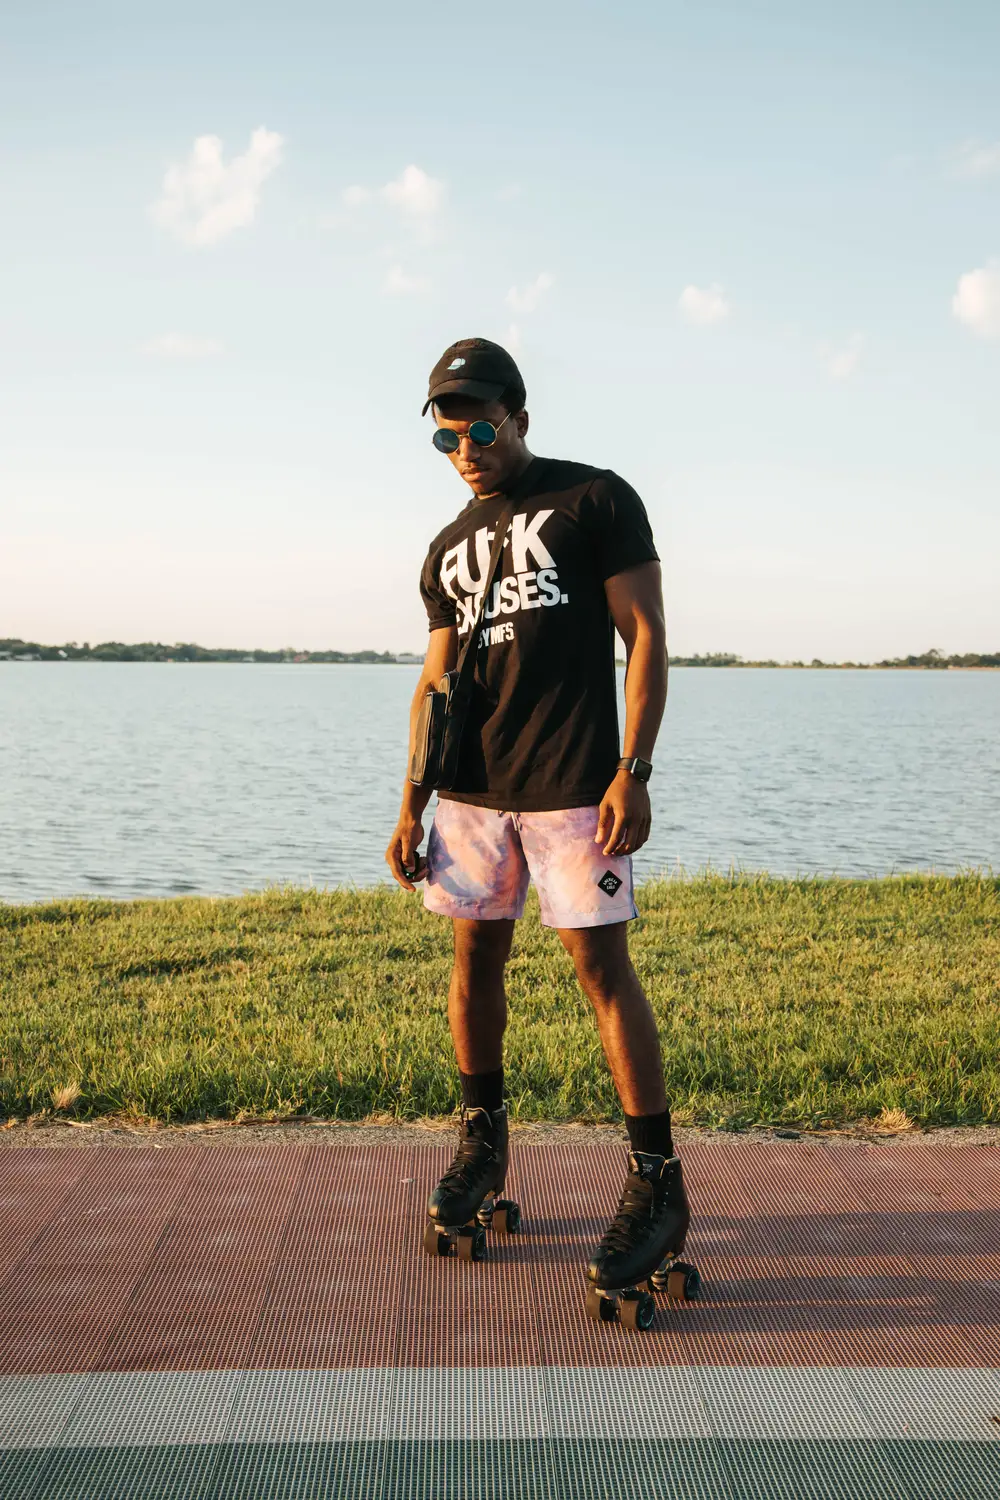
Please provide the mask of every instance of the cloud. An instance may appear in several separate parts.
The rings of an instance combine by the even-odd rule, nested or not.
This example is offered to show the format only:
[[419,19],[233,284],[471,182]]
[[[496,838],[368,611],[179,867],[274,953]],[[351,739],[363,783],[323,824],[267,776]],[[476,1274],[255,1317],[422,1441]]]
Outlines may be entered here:
[[425,218],[436,213],[443,203],[445,194],[444,183],[432,177],[412,163],[405,168],[399,179],[384,186],[380,195],[391,205],[401,210],[404,214],[419,218]]
[[426,224],[443,206],[446,194],[445,184],[414,164],[409,164],[398,178],[375,190],[359,185],[349,186],[342,194],[342,200],[347,207],[357,208],[375,201],[382,201],[412,221]]
[[844,344],[838,345],[823,343],[819,348],[820,358],[831,378],[840,381],[849,379],[857,370],[864,347],[864,336],[856,331]]
[[146,353],[159,357],[171,359],[204,359],[223,353],[224,345],[217,339],[175,332],[170,332],[150,340],[143,346]]
[[518,325],[511,323],[506,332],[503,345],[509,353],[515,356],[520,352],[522,347],[520,331]]
[[992,260],[985,266],[966,273],[959,278],[956,291],[952,299],[952,310],[955,317],[979,336],[987,338],[1000,337],[1000,260]]
[[262,185],[280,163],[284,141],[280,135],[261,127],[252,132],[247,151],[226,163],[223,159],[223,143],[218,136],[208,135],[197,137],[187,162],[171,165],[166,172],[161,195],[149,208],[154,222],[185,244],[202,247],[216,243],[234,230],[252,223],[258,207]]
[[384,292],[391,295],[402,295],[423,294],[429,290],[429,283],[425,278],[410,276],[399,265],[393,265],[388,272],[383,287]]
[[517,313],[529,313],[535,310],[544,295],[554,284],[554,277],[545,271],[539,273],[535,280],[522,290],[512,285],[506,296],[506,303]]
[[716,282],[707,287],[700,288],[692,284],[685,287],[678,300],[678,308],[683,318],[690,323],[703,326],[709,326],[724,321],[729,315],[731,308],[725,296],[723,287]]
[[954,168],[956,175],[964,178],[977,179],[1000,173],[1000,141],[990,144],[973,139],[963,143],[954,156]]

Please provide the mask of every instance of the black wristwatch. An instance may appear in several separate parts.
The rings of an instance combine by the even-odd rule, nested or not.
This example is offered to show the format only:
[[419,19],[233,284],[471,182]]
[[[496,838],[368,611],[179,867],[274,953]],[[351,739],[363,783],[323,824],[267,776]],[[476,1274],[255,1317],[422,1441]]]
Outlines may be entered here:
[[652,763],[637,756],[623,757],[618,761],[618,769],[626,769],[638,780],[645,783],[649,781],[653,769]]

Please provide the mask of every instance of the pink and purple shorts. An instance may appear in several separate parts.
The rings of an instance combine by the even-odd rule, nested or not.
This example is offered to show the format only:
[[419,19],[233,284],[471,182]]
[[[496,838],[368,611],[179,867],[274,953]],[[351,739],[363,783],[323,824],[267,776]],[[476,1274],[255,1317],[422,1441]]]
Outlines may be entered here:
[[600,811],[597,806],[542,812],[500,812],[450,800],[439,800],[428,842],[424,905],[430,910],[449,917],[480,920],[521,918],[530,879],[539,891],[542,924],[556,928],[579,928],[615,924],[636,917],[631,860],[629,855],[607,856],[594,840]]

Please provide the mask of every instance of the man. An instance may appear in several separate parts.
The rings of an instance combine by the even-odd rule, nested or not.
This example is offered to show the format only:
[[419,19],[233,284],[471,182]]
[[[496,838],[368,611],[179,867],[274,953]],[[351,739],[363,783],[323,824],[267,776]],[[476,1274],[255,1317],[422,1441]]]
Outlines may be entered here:
[[[655,1021],[627,953],[627,922],[635,917],[631,857],[648,839],[651,818],[647,782],[667,689],[667,661],[659,563],[646,513],[637,494],[615,474],[581,464],[535,458],[526,445],[529,424],[523,380],[511,355],[492,342],[463,338],[446,350],[431,373],[426,405],[435,417],[434,442],[473,493],[466,507],[432,542],[419,580],[430,626],[429,648],[412,704],[410,750],[423,695],[454,667],[477,618],[498,517],[516,499],[498,570],[469,650],[476,653],[474,688],[453,790],[440,792],[425,863],[418,854],[429,790],[408,782],[386,857],[396,879],[407,891],[423,880],[425,906],[452,919],[455,956],[447,1009],[462,1085],[463,1112],[458,1155],[428,1202],[427,1249],[448,1249],[447,1231],[488,1221],[507,1166],[507,1121],[503,1098],[504,970],[530,877],[538,889],[543,924],[556,928],[593,1008],[630,1137],[628,1175],[618,1211],[588,1268],[592,1316],[613,1317],[615,1300],[603,1294],[633,1288],[631,1320],[648,1327],[654,1304],[633,1289],[682,1250],[689,1217],[678,1160],[674,1153]],[[615,629],[628,650],[624,757],[619,752],[614,656]]]

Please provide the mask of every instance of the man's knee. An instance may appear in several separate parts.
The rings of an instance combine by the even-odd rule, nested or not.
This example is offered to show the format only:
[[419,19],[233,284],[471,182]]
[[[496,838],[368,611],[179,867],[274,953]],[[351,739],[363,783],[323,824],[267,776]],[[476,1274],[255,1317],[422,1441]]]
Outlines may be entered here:
[[625,924],[617,924],[613,927],[561,930],[560,936],[573,961],[578,980],[585,992],[594,1004],[608,1003],[619,995],[632,974],[625,932]]
[[513,921],[480,921],[455,919],[453,923],[454,937],[454,968],[457,977],[479,983],[501,980],[510,950],[513,925]]

